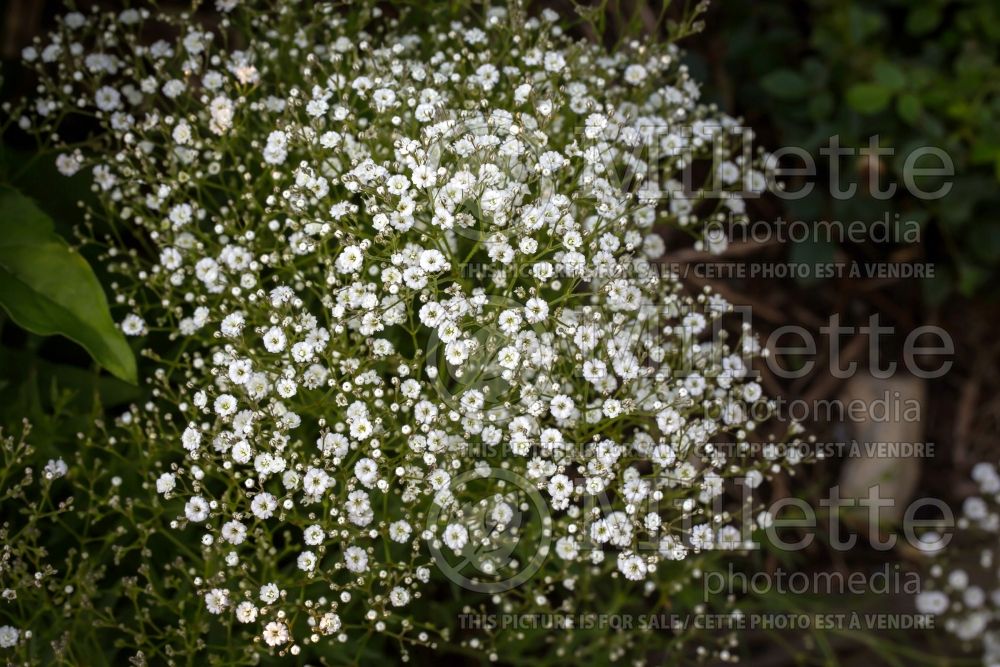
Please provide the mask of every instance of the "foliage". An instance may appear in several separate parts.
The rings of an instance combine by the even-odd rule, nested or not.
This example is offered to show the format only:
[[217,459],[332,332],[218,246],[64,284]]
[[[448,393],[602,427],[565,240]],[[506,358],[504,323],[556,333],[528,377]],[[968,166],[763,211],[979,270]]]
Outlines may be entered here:
[[[903,162],[915,147],[930,146],[943,148],[953,159],[956,173],[950,193],[939,199],[919,199],[901,187],[890,201],[862,195],[844,201],[831,198],[827,188],[819,188],[808,198],[787,204],[786,217],[801,220],[874,221],[897,215],[924,224],[923,241],[932,261],[939,260],[937,280],[926,282],[927,296],[939,300],[955,289],[966,295],[982,291],[994,294],[1000,271],[1000,79],[1000,6],[992,0],[877,0],[866,2],[764,0],[751,3],[725,3],[709,22],[716,37],[704,51],[708,60],[723,52],[710,94],[746,117],[749,124],[767,137],[770,126],[778,145],[802,146],[815,155],[831,136],[839,135],[842,146],[865,147],[875,134],[881,146],[895,148],[895,155],[873,162],[857,159],[849,167],[856,181],[864,182],[870,169],[878,171],[883,183],[903,184]],[[830,255],[830,249],[799,248],[811,259]]]
[[55,233],[52,220],[30,200],[12,188],[0,185],[0,304],[17,324],[34,333],[42,335],[62,334],[83,346],[95,360],[118,377],[134,384],[137,380],[135,358],[122,333],[113,322],[102,287],[87,262]]

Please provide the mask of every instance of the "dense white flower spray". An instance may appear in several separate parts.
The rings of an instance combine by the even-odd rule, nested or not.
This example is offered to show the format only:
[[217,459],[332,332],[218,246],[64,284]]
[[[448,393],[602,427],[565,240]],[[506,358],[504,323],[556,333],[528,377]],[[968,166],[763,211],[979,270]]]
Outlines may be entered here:
[[[728,511],[725,478],[740,477],[753,487],[793,463],[783,456],[742,457],[768,404],[749,367],[760,348],[745,327],[733,338],[717,325],[730,304],[708,292],[688,296],[677,279],[656,262],[666,251],[662,227],[675,225],[699,240],[707,223],[743,217],[743,194],[764,189],[763,155],[744,155],[745,136],[736,121],[703,104],[674,44],[627,44],[614,52],[568,36],[550,10],[530,18],[520,6],[471,8],[463,19],[420,22],[418,15],[389,16],[371,6],[220,1],[210,27],[144,11],[67,15],[52,38],[24,51],[45,82],[32,115],[21,124],[47,142],[69,113],[93,117],[103,131],[80,146],[66,146],[57,163],[64,174],[90,169],[101,206],[89,214],[112,224],[106,255],[125,334],[145,337],[143,352],[157,364],[151,399],[120,416],[116,439],[141,443],[154,462],[145,488],[167,512],[181,563],[170,576],[189,579],[212,623],[254,640],[239,651],[293,653],[342,645],[357,660],[373,636],[388,637],[405,661],[414,645],[473,651],[497,660],[527,635],[520,630],[455,629],[426,612],[460,585],[467,614],[615,611],[636,599],[649,614],[679,608],[716,551],[745,548],[756,525],[754,506]],[[642,632],[583,634],[564,628],[527,647],[566,656],[642,657],[649,648],[703,658],[730,658],[730,638]],[[164,22],[178,32],[176,39],[143,40]]]

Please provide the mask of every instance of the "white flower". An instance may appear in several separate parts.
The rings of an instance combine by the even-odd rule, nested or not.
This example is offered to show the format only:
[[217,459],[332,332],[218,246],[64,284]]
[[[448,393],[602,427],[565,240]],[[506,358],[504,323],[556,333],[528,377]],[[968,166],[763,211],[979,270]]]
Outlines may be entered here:
[[250,379],[252,372],[252,365],[250,360],[242,359],[231,362],[228,368],[228,376],[233,383],[239,385],[246,384]]
[[627,67],[624,73],[624,77],[627,82],[633,85],[638,85],[644,82],[648,75],[647,70],[642,65],[634,64]]
[[224,540],[234,545],[241,545],[245,540],[247,531],[245,525],[235,519],[227,522],[222,526],[221,535]]
[[545,70],[556,73],[562,71],[566,65],[566,61],[565,58],[561,52],[553,51],[545,52],[544,61],[544,66]]
[[5,648],[12,648],[18,643],[20,636],[20,631],[16,628],[9,625],[0,626],[0,647]]
[[325,537],[325,533],[322,527],[316,523],[307,527],[304,532],[304,540],[307,545],[316,546],[321,545]]
[[282,330],[276,327],[272,327],[264,334],[264,345],[266,350],[271,353],[278,353],[284,350],[287,341],[285,335]]
[[336,633],[342,628],[342,623],[339,615],[334,612],[328,612],[322,616],[319,623],[319,628],[322,633],[326,635],[331,635]]
[[950,603],[948,596],[944,593],[940,591],[923,591],[916,596],[915,601],[916,607],[918,612],[923,614],[940,615],[946,611]]
[[573,490],[573,486],[570,482],[569,478],[562,474],[557,474],[550,479],[547,489],[550,495],[555,499],[559,499],[564,498],[572,494]]
[[161,89],[164,95],[168,98],[173,99],[179,97],[184,91],[186,86],[185,86],[184,82],[178,79],[171,79],[164,84]]
[[468,541],[468,532],[466,528],[459,524],[452,523],[447,526],[443,535],[443,540],[448,547],[457,552],[465,546]]
[[216,399],[214,403],[214,411],[221,417],[227,417],[237,412],[238,404],[234,396],[230,394],[221,394]]
[[187,427],[182,434],[181,441],[183,447],[190,452],[197,450],[201,443],[202,439],[202,433],[192,424]]
[[382,88],[375,91],[372,95],[372,100],[376,109],[382,111],[394,105],[396,98],[395,92],[387,88]]
[[274,512],[278,505],[277,500],[272,494],[265,492],[261,492],[255,496],[251,502],[251,510],[255,517],[262,520],[268,519],[272,517]]
[[628,579],[632,581],[638,581],[644,579],[647,573],[647,566],[643,558],[635,554],[622,553],[618,555],[617,564],[618,570]]
[[356,546],[351,546],[344,550],[344,563],[348,570],[354,573],[360,573],[365,572],[368,568],[368,555],[364,550]]
[[989,509],[985,501],[980,497],[972,496],[965,499],[963,503],[962,510],[964,516],[973,521],[979,521],[983,519],[987,516]]
[[317,562],[315,554],[311,551],[302,551],[297,558],[297,565],[299,569],[309,573],[315,569]]
[[342,273],[354,273],[361,267],[364,256],[360,246],[348,246],[341,252],[336,261],[337,270]]
[[121,323],[121,328],[124,334],[130,336],[138,336],[147,334],[146,324],[140,316],[135,314],[128,314]]
[[549,407],[550,411],[553,417],[557,419],[567,419],[573,414],[575,407],[573,400],[569,396],[563,395],[557,395],[552,398]]
[[95,105],[102,111],[108,112],[113,111],[121,107],[121,95],[117,90],[109,86],[103,86],[95,93]]
[[397,586],[390,591],[389,597],[391,604],[395,607],[401,607],[406,605],[410,600],[410,593],[404,588]]
[[161,494],[166,494],[172,491],[176,488],[176,476],[172,473],[163,473],[156,479],[156,491]]
[[285,161],[287,154],[287,135],[283,132],[277,130],[270,133],[267,140],[263,155],[266,162],[273,164],[281,164]]
[[544,321],[548,315],[549,309],[548,303],[544,300],[537,297],[533,297],[526,302],[524,310],[524,317],[529,323],[536,324]]
[[188,520],[194,522],[201,522],[207,520],[209,513],[209,506],[206,500],[200,496],[194,496],[188,500],[185,506],[185,515]]
[[711,549],[714,544],[714,533],[711,527],[707,524],[700,524],[695,526],[691,529],[690,540],[691,546],[695,549]]
[[181,121],[174,128],[172,132],[172,137],[176,143],[183,145],[190,143],[192,139],[192,132],[191,127],[187,122]]
[[253,456],[253,450],[249,443],[245,440],[240,440],[233,445],[230,451],[230,456],[235,463],[241,464],[245,464],[249,462]]
[[44,467],[43,473],[46,479],[53,480],[65,476],[68,471],[68,466],[63,459],[59,458],[60,459],[50,459]]
[[555,151],[547,151],[539,157],[538,163],[541,168],[549,172],[557,170],[565,164],[565,160],[561,154]]
[[564,536],[557,540],[555,550],[557,555],[564,560],[574,560],[578,557],[579,553],[577,542],[572,538],[568,536]]
[[220,614],[229,606],[229,592],[223,589],[215,588],[204,595],[205,602],[207,610],[213,614]]
[[248,601],[244,601],[237,605],[235,614],[238,621],[245,624],[254,622],[258,616],[258,611],[254,604]]
[[63,175],[69,177],[77,173],[82,166],[79,158],[75,155],[62,153],[56,157],[56,165],[59,172]]
[[386,187],[390,194],[398,196],[404,194],[408,189],[410,185],[409,179],[404,175],[400,174],[396,174],[387,179],[386,183]]
[[389,525],[389,536],[394,542],[405,543],[409,540],[412,530],[410,524],[404,520],[398,520]]
[[287,643],[290,639],[287,626],[283,622],[271,621],[265,627],[262,636],[266,644],[273,647]]
[[266,604],[272,604],[278,600],[280,596],[280,589],[273,583],[269,583],[262,586],[259,592],[259,599]]
[[373,486],[378,476],[378,468],[374,461],[369,458],[365,457],[358,460],[354,467],[355,476],[364,486],[369,487]]

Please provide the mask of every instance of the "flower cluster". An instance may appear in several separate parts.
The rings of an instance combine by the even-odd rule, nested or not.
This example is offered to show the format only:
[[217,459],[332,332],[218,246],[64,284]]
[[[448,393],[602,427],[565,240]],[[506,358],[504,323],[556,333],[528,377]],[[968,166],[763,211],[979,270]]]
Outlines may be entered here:
[[[17,428],[15,436],[0,430],[0,505],[4,518],[0,528],[0,608],[5,613],[0,625],[0,648],[6,649],[5,662],[16,665],[14,658],[16,654],[31,655],[26,649],[35,639],[35,630],[51,620],[49,614],[70,616],[80,611],[96,593],[103,574],[76,549],[66,549],[56,538],[64,521],[76,523],[74,515],[82,510],[88,514],[90,523],[99,524],[106,516],[116,514],[119,508],[113,490],[122,482],[121,478],[88,471],[81,458],[73,458],[69,463],[61,458],[47,458],[29,442],[32,426],[27,421]],[[66,478],[71,466],[79,473],[90,473],[87,486],[92,490],[100,487],[106,508],[101,511],[89,506],[87,494],[74,497],[66,491],[71,486]],[[107,540],[95,539],[88,545],[96,551],[110,546],[114,538],[109,535]]]
[[[945,629],[967,646],[981,645],[983,666],[991,667],[1000,663],[1000,596],[1000,565],[997,561],[997,548],[1000,531],[1000,473],[994,463],[981,462],[972,469],[972,478],[980,492],[964,499],[957,525],[958,531],[952,538],[959,543],[947,549],[939,549],[930,568],[926,589],[916,597],[916,607],[919,612],[941,618]],[[945,542],[943,537],[934,533],[923,538],[937,546]],[[955,560],[949,556],[958,553],[959,549],[970,554],[972,558]]]
[[[440,598],[447,579],[469,590],[465,611],[580,612],[610,592],[631,589],[655,610],[690,585],[716,552],[744,548],[756,523],[726,506],[727,479],[740,476],[753,488],[795,462],[779,457],[733,459],[711,443],[747,443],[763,436],[744,406],[767,401],[750,367],[761,351],[748,329],[728,334],[720,322],[731,307],[715,293],[688,294],[675,276],[656,268],[667,249],[661,230],[671,225],[699,238],[707,222],[743,216],[743,195],[764,189],[766,155],[744,156],[744,129],[705,103],[673,44],[632,44],[613,53],[568,35],[552,11],[528,18],[519,5],[474,10],[461,19],[419,24],[417,14],[386,15],[375,7],[220,1],[211,30],[188,17],[155,16],[144,10],[67,15],[51,38],[24,51],[47,85],[20,125],[48,141],[70,114],[92,118],[102,131],[77,145],[66,142],[57,162],[63,174],[89,169],[99,203],[88,215],[111,269],[123,332],[143,339],[144,354],[155,362],[150,399],[119,417],[120,440],[146,444],[158,470],[146,483],[170,515],[169,528],[187,548],[190,581],[212,621],[255,640],[249,650],[298,654],[340,643],[357,656],[373,634],[391,638],[405,661],[413,647],[454,643],[496,659],[507,636],[444,628],[423,610]],[[643,637],[606,637],[608,655],[619,657]],[[548,639],[558,651],[575,650],[572,632]],[[706,639],[701,657],[732,655]]]

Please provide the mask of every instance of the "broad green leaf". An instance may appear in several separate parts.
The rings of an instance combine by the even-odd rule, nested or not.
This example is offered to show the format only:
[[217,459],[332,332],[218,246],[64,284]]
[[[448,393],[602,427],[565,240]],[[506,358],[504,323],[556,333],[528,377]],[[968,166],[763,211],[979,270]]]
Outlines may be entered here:
[[848,104],[857,111],[864,114],[872,114],[881,111],[889,102],[892,92],[887,88],[881,85],[873,83],[864,84],[857,84],[848,89],[847,98]]
[[789,69],[779,69],[768,74],[761,79],[761,85],[765,91],[775,97],[782,99],[799,99],[805,97],[809,92],[809,83],[803,76]]
[[0,304],[18,325],[38,335],[61,334],[81,345],[101,365],[117,377],[132,383],[138,382],[135,358],[123,335],[112,320],[104,293],[99,282],[87,262],[53,231],[53,221],[31,201],[10,187],[0,185]]

